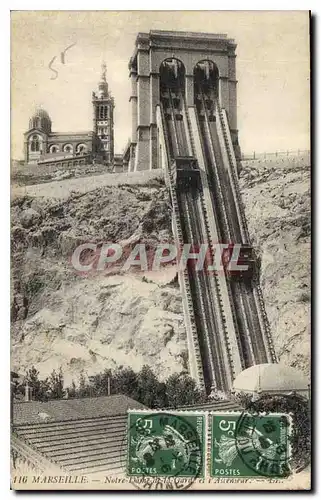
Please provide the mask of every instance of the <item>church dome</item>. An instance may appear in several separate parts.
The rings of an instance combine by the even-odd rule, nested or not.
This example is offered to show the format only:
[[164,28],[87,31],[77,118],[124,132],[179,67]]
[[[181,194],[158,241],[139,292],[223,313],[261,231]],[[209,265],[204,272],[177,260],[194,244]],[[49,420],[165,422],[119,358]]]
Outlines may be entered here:
[[298,370],[288,366],[274,363],[274,364],[267,363],[263,364],[255,365],[242,371],[236,378],[234,382],[234,388],[235,392],[255,393],[279,393],[288,394],[295,391],[295,392],[307,395],[308,391],[308,379]]
[[41,108],[36,108],[33,114],[33,117],[37,117],[46,118],[50,120],[50,117],[48,113],[45,109]]
[[29,129],[31,129],[35,128],[39,130],[41,130],[47,133],[51,133],[51,127],[52,123],[49,115],[47,111],[42,108],[37,108],[33,114],[29,121]]

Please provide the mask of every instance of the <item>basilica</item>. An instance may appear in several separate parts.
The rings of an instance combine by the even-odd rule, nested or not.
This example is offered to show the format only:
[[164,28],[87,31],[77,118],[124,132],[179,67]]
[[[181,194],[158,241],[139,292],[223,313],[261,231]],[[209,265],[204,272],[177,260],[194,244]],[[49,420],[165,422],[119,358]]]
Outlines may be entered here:
[[101,76],[98,86],[98,91],[92,92],[93,118],[93,130],[83,132],[52,132],[52,122],[48,112],[41,108],[36,110],[29,121],[29,127],[24,136],[24,156],[26,164],[49,165],[68,167],[97,162],[110,166],[114,165],[114,100],[109,91],[106,76],[106,65],[103,63]]

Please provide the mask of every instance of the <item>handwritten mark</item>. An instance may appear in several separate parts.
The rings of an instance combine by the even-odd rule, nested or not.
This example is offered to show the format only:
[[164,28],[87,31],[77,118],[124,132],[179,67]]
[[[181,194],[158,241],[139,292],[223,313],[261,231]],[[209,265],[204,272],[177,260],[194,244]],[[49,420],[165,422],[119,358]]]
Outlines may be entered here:
[[68,50],[77,44],[75,43],[77,42],[74,43],[69,46],[62,52],[61,53],[61,61],[64,65],[65,63],[65,54],[67,51]]
[[52,69],[52,65],[56,58],[56,56],[54,56],[52,60],[50,62],[48,66],[50,70],[56,73],[56,76],[54,77],[49,78],[52,80],[53,80],[57,79],[58,75],[58,71],[56,71],[53,67]]
[[[56,59],[56,56],[54,56],[48,65],[49,69],[55,73],[55,76],[53,76],[49,79],[53,80],[57,79],[59,74],[57,70],[52,67],[53,64]],[[63,64],[65,64],[65,56],[66,52],[76,45],[76,42],[75,42],[64,49],[64,51],[60,53],[60,57],[62,65]]]

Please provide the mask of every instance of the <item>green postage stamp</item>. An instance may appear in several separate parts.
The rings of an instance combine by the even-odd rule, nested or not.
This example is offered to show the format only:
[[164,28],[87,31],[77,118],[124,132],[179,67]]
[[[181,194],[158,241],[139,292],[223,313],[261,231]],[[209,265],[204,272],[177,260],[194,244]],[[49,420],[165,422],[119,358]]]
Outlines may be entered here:
[[196,478],[204,476],[205,466],[204,462],[206,442],[206,431],[205,414],[199,413],[171,413],[161,412],[157,413],[129,412],[128,417],[128,443],[127,472],[129,476],[176,477]]
[[[264,414],[256,414],[236,412],[210,414],[209,419],[206,413],[194,413],[184,412],[178,413],[152,412],[129,412],[128,423],[127,472],[129,476],[146,477],[167,477],[204,478],[206,468],[211,477],[222,477],[239,478],[244,477],[287,478],[291,472],[290,462],[291,458],[291,421],[288,415],[278,413]],[[206,442],[209,447],[209,468],[206,467]]]
[[291,447],[290,443],[291,423],[288,415],[274,413],[261,415],[248,413],[211,414],[211,456],[210,473],[212,477],[256,477],[285,478],[291,473],[290,462]]

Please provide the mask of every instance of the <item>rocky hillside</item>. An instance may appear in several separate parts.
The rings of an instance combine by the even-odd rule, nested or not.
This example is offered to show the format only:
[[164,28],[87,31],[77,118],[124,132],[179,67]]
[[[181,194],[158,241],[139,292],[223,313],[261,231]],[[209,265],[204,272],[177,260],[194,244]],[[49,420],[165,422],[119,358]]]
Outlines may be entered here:
[[285,362],[308,374],[310,363],[310,242],[311,235],[310,218],[310,158],[304,157],[265,162],[248,162],[243,164],[240,181],[252,241],[261,260],[261,282],[267,311],[278,356]]
[[147,241],[151,243],[171,240],[171,213],[164,184],[156,178],[142,186],[132,185],[107,186],[89,191],[78,193],[74,191],[60,199],[49,196],[50,184],[43,185],[45,196],[41,196],[41,185],[35,197],[27,191],[23,197],[19,192],[12,199],[12,311],[12,368],[20,372],[34,364],[43,376],[62,365],[67,384],[73,378],[78,379],[81,369],[89,374],[122,365],[139,369],[146,363],[154,367],[159,374],[167,375],[185,367],[184,354],[185,344],[181,300],[178,288],[171,270],[162,276],[152,276],[153,281],[139,273],[126,273],[106,276],[102,271],[85,276],[78,276],[70,262],[71,254],[78,244],[86,242],[100,243],[105,242]]
[[[117,183],[110,187],[106,175],[27,187],[12,191],[12,369],[22,372],[33,364],[43,376],[62,366],[67,384],[78,377],[81,370],[88,374],[122,365],[138,369],[147,362],[162,377],[186,368],[186,347],[180,294],[171,268],[162,275],[127,273],[78,275],[70,264],[71,254],[77,245],[88,241],[98,243],[113,241],[125,242],[148,241],[152,243],[171,240],[171,217],[166,188],[158,176],[143,182]],[[309,243],[310,239],[309,216],[309,165],[296,163],[268,165],[251,162],[242,166],[241,184],[252,236],[255,244],[261,253],[261,279],[268,312],[279,356],[289,363],[307,372],[309,355]]]

